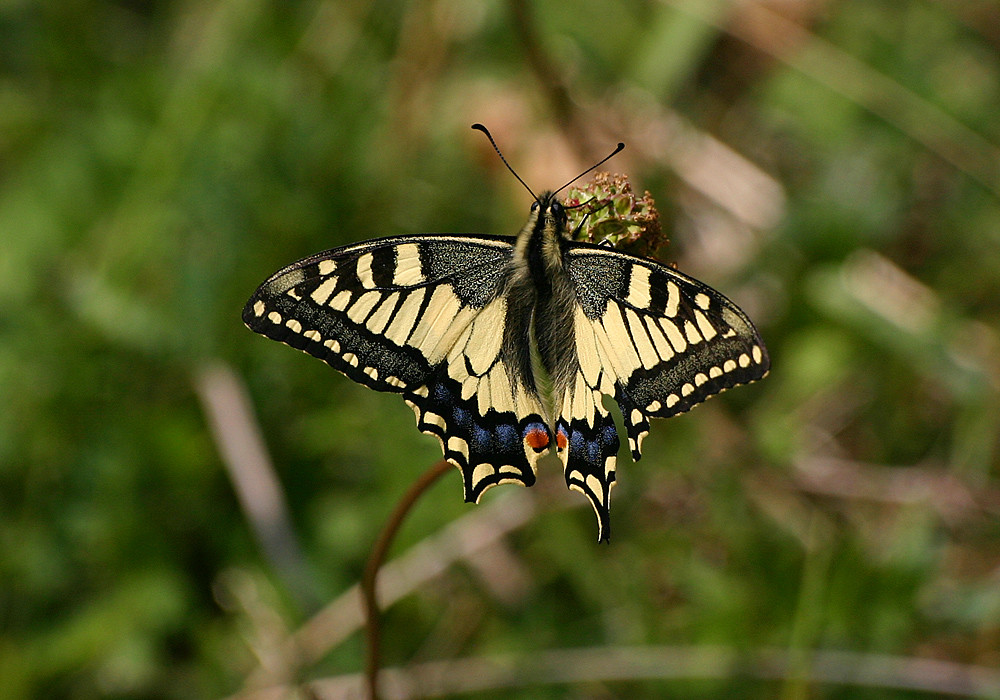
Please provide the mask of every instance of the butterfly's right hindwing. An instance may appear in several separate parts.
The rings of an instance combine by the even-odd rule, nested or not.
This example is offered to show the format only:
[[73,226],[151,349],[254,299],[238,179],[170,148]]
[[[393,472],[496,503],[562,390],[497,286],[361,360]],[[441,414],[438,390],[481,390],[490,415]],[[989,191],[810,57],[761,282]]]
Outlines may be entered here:
[[548,445],[550,436],[532,378],[522,376],[523,358],[510,355],[528,351],[526,343],[503,343],[508,311],[504,292],[513,251],[510,241],[497,236],[468,236],[393,237],[339,248],[307,258],[277,272],[256,290],[244,309],[243,320],[250,329],[314,355],[356,381],[377,390],[401,393],[416,414],[419,429],[439,437],[446,458],[462,470],[467,500],[476,501],[489,486],[506,481],[533,484],[535,461]]

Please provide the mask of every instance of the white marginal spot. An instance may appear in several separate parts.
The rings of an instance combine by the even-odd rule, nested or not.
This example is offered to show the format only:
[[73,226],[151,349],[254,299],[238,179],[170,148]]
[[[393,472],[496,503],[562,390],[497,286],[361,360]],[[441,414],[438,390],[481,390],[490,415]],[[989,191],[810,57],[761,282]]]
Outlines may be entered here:
[[703,293],[698,293],[695,297],[695,301],[696,305],[705,310],[709,309],[710,303],[710,297]]
[[495,471],[492,465],[487,463],[476,464],[473,470],[472,477],[472,483],[474,487],[480,483],[483,480],[493,475]]
[[750,364],[750,357],[745,352],[739,356],[738,361],[740,368],[747,368]]
[[760,364],[762,361],[762,351],[759,346],[755,345],[752,350],[752,355],[753,359],[756,364]]
[[267,318],[273,323],[277,325],[280,325],[282,321],[281,315],[277,311],[273,311],[269,313]]
[[307,330],[303,335],[307,338],[316,342],[321,342],[322,338],[319,332],[315,330]]
[[703,373],[697,373],[694,378],[694,382],[696,386],[701,386],[708,381],[708,376]]
[[415,415],[418,424],[418,428],[421,418],[421,409],[417,404],[413,402],[408,399],[404,398],[404,403],[410,407],[413,411]]
[[371,267],[373,260],[373,253],[366,253],[357,258],[357,276],[362,286],[367,289],[372,289],[376,287]]
[[345,353],[342,357],[343,360],[353,367],[357,367],[359,365],[359,361],[357,357],[352,353]]
[[318,273],[322,276],[330,275],[333,274],[336,269],[336,265],[335,261],[331,260],[321,260],[317,266]]
[[423,414],[423,421],[428,424],[444,429],[446,425],[445,421],[443,417],[430,411],[428,411]]
[[302,326],[300,322],[295,319],[289,319],[285,325],[291,330],[296,333],[302,333]]
[[731,359],[724,361],[723,367],[723,371],[726,373],[731,372],[736,369],[737,365],[735,361]]
[[655,400],[646,408],[647,413],[655,413],[662,408],[662,404],[659,401]]
[[713,378],[717,378],[723,375],[723,370],[717,366],[713,366],[709,372],[709,377]]
[[633,452],[638,455],[641,455],[641,451],[642,443],[645,437],[649,434],[648,431],[643,431],[638,433],[634,439],[630,437],[629,439],[631,448]]
[[400,286],[411,286],[419,284],[425,281],[420,261],[419,248],[416,243],[406,243],[396,247],[396,264],[393,274],[393,284]]
[[676,405],[680,401],[679,397],[675,394],[670,394],[667,398],[665,403],[667,408],[671,408]]
[[665,310],[667,315],[672,317],[676,315],[680,300],[680,291],[676,283],[670,281],[667,285],[667,289],[668,295]]
[[429,397],[429,389],[425,384],[424,386],[418,387],[413,393],[424,398]]
[[447,441],[447,448],[451,451],[459,453],[463,455],[468,459],[469,453],[468,444],[466,440],[458,436],[450,436]]
[[681,395],[685,397],[690,395],[694,392],[695,388],[691,383],[685,383],[681,388]]
[[253,307],[253,311],[256,316],[259,317],[263,315],[266,307],[262,301],[259,300],[255,302]]
[[310,295],[314,302],[320,305],[326,304],[334,290],[338,281],[333,277],[322,282]]
[[637,264],[632,264],[628,293],[625,301],[636,308],[643,309],[648,309],[651,302],[650,281],[651,270],[643,265]]
[[630,415],[630,420],[631,424],[636,425],[641,423],[643,419],[643,414],[637,409],[633,409]]
[[364,367],[363,372],[374,380],[378,380],[378,369],[371,367]]

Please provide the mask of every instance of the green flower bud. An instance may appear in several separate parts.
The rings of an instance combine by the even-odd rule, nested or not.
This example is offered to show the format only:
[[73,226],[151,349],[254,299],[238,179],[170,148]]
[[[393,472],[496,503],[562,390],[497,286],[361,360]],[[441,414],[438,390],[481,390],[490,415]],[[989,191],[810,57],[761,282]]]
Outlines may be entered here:
[[573,232],[574,240],[598,243],[606,241],[616,249],[651,258],[656,250],[668,242],[660,227],[659,214],[648,190],[640,199],[634,193],[626,175],[597,172],[588,184],[568,188],[563,204],[567,212],[569,230]]

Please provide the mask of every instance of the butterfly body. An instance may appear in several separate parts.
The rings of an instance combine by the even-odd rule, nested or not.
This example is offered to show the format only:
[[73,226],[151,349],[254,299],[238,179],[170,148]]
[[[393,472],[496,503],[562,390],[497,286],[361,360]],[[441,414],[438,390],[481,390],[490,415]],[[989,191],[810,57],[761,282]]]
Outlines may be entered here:
[[[770,365],[764,345],[744,313],[717,291],[654,261],[570,239],[564,210],[552,192],[537,198],[527,222],[516,238],[485,235],[399,236],[342,247],[304,259],[275,273],[252,295],[243,312],[244,322],[253,330],[319,357],[351,378],[374,389],[400,393],[416,414],[418,429],[439,437],[445,457],[461,470],[467,501],[478,501],[484,491],[501,482],[534,483],[537,460],[553,446],[562,461],[568,486],[586,495],[597,513],[601,540],[609,535],[609,495],[615,480],[619,435],[601,397],[611,395],[621,409],[633,457],[638,459],[650,416],[670,417],[725,389],[763,377]],[[552,384],[545,397],[540,389],[542,372]]]

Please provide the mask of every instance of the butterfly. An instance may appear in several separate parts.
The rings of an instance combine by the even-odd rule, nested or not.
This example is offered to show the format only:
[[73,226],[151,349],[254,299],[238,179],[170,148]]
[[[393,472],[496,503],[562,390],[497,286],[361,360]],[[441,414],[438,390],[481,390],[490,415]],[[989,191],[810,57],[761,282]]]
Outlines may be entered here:
[[633,459],[638,461],[651,417],[668,417],[684,412],[722,390],[763,378],[770,368],[766,348],[748,315],[718,291],[664,264],[600,245],[571,240],[566,211],[553,191],[535,197],[527,222],[516,237],[483,234],[394,236],[340,247],[300,260],[276,272],[256,290],[243,309],[243,321],[251,330],[314,355],[357,382],[376,390],[399,393],[415,413],[419,430],[439,438],[445,458],[462,472],[465,501],[476,502],[491,487],[508,481],[532,486],[539,458],[554,447],[562,462],[567,486],[586,495],[597,514],[600,542],[610,537],[609,504],[620,443],[614,420],[602,399],[611,395],[620,407]]

